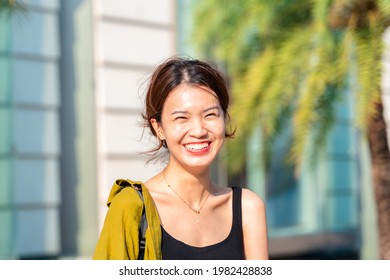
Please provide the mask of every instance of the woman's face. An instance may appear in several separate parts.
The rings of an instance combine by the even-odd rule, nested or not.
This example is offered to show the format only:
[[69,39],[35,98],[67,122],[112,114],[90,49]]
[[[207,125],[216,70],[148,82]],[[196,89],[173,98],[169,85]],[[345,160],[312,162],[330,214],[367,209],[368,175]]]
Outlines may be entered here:
[[202,168],[209,167],[222,147],[225,136],[225,117],[216,94],[211,89],[204,87],[198,87],[182,84],[172,91],[167,98],[164,105],[161,117],[161,124],[152,119],[152,124],[158,136],[161,140],[165,140],[170,152],[170,161],[175,161],[184,167],[194,168],[195,167]]

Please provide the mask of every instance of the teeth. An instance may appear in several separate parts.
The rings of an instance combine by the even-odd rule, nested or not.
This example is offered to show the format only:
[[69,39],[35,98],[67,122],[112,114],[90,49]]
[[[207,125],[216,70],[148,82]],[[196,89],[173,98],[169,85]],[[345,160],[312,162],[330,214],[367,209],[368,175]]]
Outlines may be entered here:
[[185,148],[189,150],[200,150],[204,149],[208,147],[208,143],[200,143],[198,144],[189,144],[185,145]]

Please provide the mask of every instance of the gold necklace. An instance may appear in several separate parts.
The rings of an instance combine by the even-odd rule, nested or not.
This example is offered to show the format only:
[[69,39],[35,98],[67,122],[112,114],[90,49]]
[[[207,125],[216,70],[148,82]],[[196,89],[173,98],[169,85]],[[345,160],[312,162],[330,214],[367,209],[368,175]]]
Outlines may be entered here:
[[207,196],[200,208],[197,210],[195,209],[181,197],[167,181],[165,175],[165,169],[163,172],[163,177],[165,182],[170,189],[185,203],[187,207],[188,207],[195,213],[199,215],[208,198],[209,198],[210,192],[211,191],[209,191]]

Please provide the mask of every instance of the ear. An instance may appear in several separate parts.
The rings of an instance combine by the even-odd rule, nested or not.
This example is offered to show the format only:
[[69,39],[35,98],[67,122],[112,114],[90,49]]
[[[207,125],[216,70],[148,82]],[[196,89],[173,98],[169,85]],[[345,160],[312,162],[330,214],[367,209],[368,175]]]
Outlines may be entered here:
[[161,123],[156,120],[157,119],[151,118],[150,121],[153,128],[157,136],[161,141],[166,139],[164,135],[163,130]]

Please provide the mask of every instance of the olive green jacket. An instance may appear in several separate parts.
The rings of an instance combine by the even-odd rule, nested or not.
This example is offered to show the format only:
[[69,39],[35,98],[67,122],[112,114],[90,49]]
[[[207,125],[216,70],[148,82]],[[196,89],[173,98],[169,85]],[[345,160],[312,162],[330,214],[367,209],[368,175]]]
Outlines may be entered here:
[[161,249],[161,226],[157,210],[153,201],[147,189],[142,182],[122,179],[117,179],[112,188],[107,203],[108,211],[94,252],[93,259],[98,260],[137,260],[139,251],[139,227],[143,209],[143,203],[135,188],[141,188],[144,201],[146,217],[148,225],[145,237],[146,241],[144,259],[149,260],[160,260],[162,256]]

